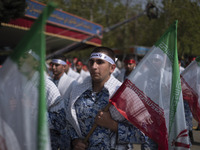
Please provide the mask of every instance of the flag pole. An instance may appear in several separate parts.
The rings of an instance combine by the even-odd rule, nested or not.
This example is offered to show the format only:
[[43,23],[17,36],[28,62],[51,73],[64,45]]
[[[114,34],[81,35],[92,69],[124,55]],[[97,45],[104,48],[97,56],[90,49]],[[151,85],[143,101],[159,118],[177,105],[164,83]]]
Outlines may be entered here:
[[[90,130],[86,137],[85,136],[84,143],[87,143],[88,140],[91,135],[94,131],[98,125],[95,123],[94,123],[92,128]],[[103,110],[103,111],[107,112],[112,104],[111,103],[110,101]]]

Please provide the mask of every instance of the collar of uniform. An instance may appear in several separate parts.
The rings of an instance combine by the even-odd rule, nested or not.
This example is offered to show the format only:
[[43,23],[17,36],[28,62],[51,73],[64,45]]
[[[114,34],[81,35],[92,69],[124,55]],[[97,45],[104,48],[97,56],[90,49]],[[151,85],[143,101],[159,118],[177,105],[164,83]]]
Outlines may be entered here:
[[[111,74],[111,75],[108,81],[104,84],[104,89],[105,87],[108,91],[109,93],[109,97],[110,99],[119,87],[120,87],[122,83],[119,81]],[[82,84],[86,85],[84,86],[89,88],[86,89],[92,89],[92,82],[91,77],[87,77],[89,78],[86,78]]]
[[104,86],[109,92],[109,97],[110,99],[119,87],[120,87],[122,83],[116,79],[112,74],[109,79],[104,85]]

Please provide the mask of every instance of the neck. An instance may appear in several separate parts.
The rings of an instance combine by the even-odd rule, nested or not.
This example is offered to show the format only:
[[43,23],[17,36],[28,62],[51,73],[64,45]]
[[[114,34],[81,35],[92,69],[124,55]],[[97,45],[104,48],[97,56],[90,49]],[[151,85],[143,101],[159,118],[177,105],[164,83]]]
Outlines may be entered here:
[[77,70],[78,73],[82,72],[80,71],[82,70]]
[[95,92],[99,92],[103,89],[104,85],[109,79],[109,77],[107,80],[101,81],[97,82],[99,81],[92,81],[92,85],[94,93]]
[[58,75],[55,75],[54,78],[54,80],[59,80],[63,74],[64,72]]
[[97,82],[93,83],[93,91],[95,92],[99,92],[103,89],[104,85],[105,84],[95,83]]
[[132,72],[130,71],[126,71],[125,74],[127,76]]

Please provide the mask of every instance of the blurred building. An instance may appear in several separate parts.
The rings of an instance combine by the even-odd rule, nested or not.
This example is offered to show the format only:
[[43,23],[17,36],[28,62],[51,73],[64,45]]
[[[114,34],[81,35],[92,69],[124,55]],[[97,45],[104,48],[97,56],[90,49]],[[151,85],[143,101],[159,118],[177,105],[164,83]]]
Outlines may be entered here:
[[[102,26],[98,24],[92,22],[85,19],[63,11],[56,9],[51,15],[48,20],[46,26],[46,53],[47,55],[65,47],[75,42],[79,42],[95,34],[102,32]],[[30,0],[26,0],[27,4],[26,12],[24,17],[12,20],[8,23],[2,23],[0,29],[0,65],[4,61],[6,57],[11,53],[18,43],[37,18],[42,11],[45,6],[44,4],[34,1]],[[95,46],[101,46],[101,34],[100,36],[92,39],[84,43],[80,47],[76,47],[76,49],[82,49]]]

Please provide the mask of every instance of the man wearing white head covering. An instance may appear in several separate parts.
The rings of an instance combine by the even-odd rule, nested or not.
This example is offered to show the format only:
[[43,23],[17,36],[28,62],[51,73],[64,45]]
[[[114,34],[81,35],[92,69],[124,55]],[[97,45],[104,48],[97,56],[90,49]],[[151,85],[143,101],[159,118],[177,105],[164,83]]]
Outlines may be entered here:
[[[144,142],[145,139],[143,133],[126,120],[117,110],[114,106],[110,106],[108,111],[102,111],[106,105],[108,107],[109,100],[116,91],[120,86],[121,84],[112,74],[115,68],[115,56],[114,52],[110,49],[106,47],[96,47],[93,51],[89,60],[89,70],[91,76],[85,79],[83,83],[76,86],[73,90],[70,96],[70,100],[66,108],[66,115],[67,120],[61,120],[65,118],[61,114],[55,117],[55,122],[61,127],[66,127],[64,131],[59,131],[71,137],[72,141],[71,143],[72,145],[71,149],[76,150],[82,150],[86,149],[91,150],[95,149],[96,150],[102,149],[107,150],[115,149],[116,150],[129,150],[133,148],[133,143]],[[94,123],[98,125],[97,127],[88,139],[86,143],[82,141],[87,135]]]
[[52,150],[62,149],[68,149],[70,150],[71,140],[69,136],[65,135],[65,137],[63,137],[62,131],[64,131],[66,126],[59,126],[59,121],[55,121],[55,118],[58,118],[58,116],[63,118],[67,117],[65,115],[65,104],[67,104],[69,99],[70,94],[74,85],[78,84],[77,83],[74,79],[68,76],[65,72],[66,62],[66,58],[63,56],[56,56],[51,60],[52,71],[54,75],[54,77],[52,80],[58,88],[59,91],[61,95],[61,97],[59,101],[55,101],[51,107],[49,107],[49,123],[51,142],[51,146]]
[[52,69],[54,76],[55,77],[51,80],[55,83],[59,90],[61,95],[64,99],[68,99],[71,92],[73,86],[77,84],[77,82],[72,78],[68,76],[65,72],[66,62],[66,58],[63,56],[56,56],[52,59],[51,63],[52,65]]
[[[119,150],[125,150],[132,149],[132,143],[136,142],[140,142],[144,140],[144,137],[142,133],[125,119],[116,109],[114,106],[110,106],[109,111],[101,111],[109,102],[109,100],[116,91],[120,86],[121,84],[112,74],[116,66],[114,61],[115,57],[114,52],[110,49],[106,47],[96,47],[92,52],[89,61],[89,65],[90,77],[86,78],[83,83],[75,87],[76,90],[73,90],[71,94],[69,104],[67,107],[67,118],[71,125],[68,130],[68,134],[71,136],[72,140],[73,150],[88,149],[90,150],[95,149],[101,149],[108,150],[112,149]],[[87,144],[81,140],[86,137],[95,122],[98,126],[94,132],[88,140]]]

